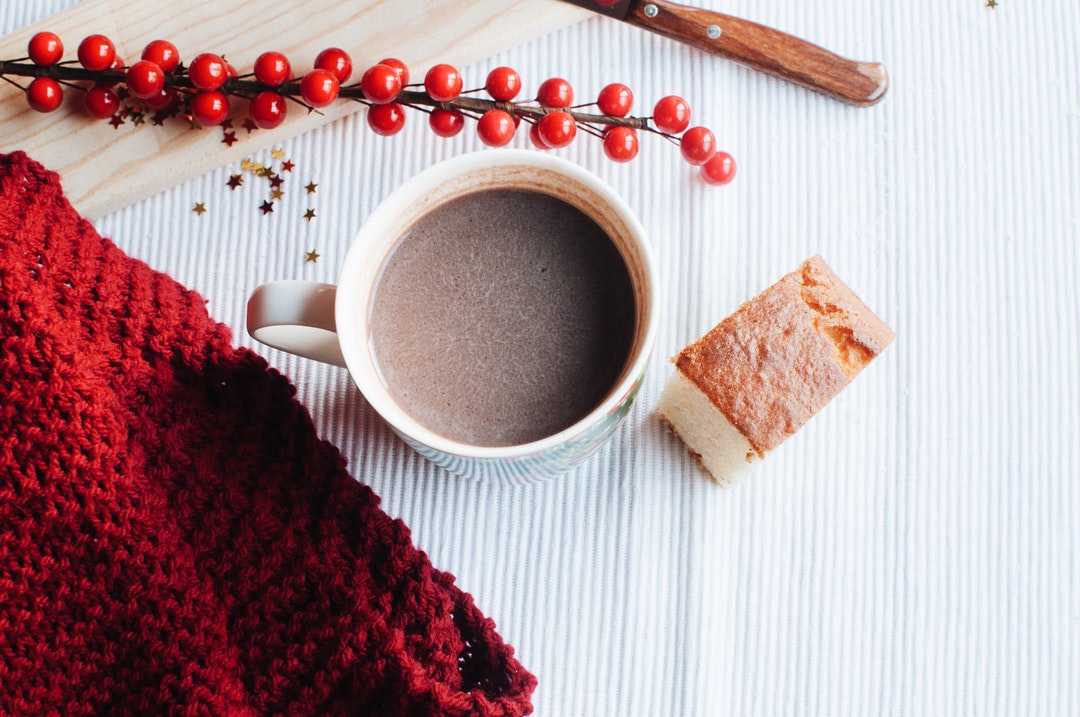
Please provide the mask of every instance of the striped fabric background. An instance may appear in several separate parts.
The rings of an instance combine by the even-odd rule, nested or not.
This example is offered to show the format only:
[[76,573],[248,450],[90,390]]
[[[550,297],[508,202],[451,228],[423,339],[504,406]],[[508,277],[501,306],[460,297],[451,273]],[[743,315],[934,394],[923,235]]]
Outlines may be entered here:
[[[465,68],[466,84],[481,85],[488,69],[504,63],[519,69],[529,90],[550,75],[564,76],[587,98],[613,80],[631,85],[642,113],[664,94],[682,94],[740,164],[737,180],[725,189],[705,186],[680,161],[677,148],[647,136],[635,163],[615,166],[587,136],[560,153],[601,175],[635,207],[652,238],[665,284],[659,350],[635,410],[608,448],[571,475],[529,487],[503,488],[458,480],[433,468],[396,440],[360,398],[344,372],[255,346],[294,381],[321,431],[348,456],[355,477],[372,485],[437,565],[455,574],[539,678],[535,713],[543,717],[765,715],[1080,715],[1080,142],[1080,5],[1070,0],[910,2],[697,0],[697,4],[785,29],[855,59],[884,61],[892,88],[879,106],[857,110],[600,17]],[[254,177],[234,192],[225,185],[237,165],[221,169],[100,220],[97,226],[129,252],[205,295],[211,314],[233,328],[237,343],[253,346],[244,329],[245,298],[259,282],[282,277],[333,281],[351,234],[380,199],[406,178],[439,160],[481,147],[471,130],[452,140],[437,139],[416,114],[393,139],[373,136],[360,114],[287,142],[280,147],[296,166],[272,215],[257,210],[270,190]],[[669,369],[665,359],[814,252],[822,256],[895,330],[899,338],[854,383],[734,490],[714,487],[651,412]],[[0,32],[10,32],[71,4],[69,0],[5,0],[0,6]]]

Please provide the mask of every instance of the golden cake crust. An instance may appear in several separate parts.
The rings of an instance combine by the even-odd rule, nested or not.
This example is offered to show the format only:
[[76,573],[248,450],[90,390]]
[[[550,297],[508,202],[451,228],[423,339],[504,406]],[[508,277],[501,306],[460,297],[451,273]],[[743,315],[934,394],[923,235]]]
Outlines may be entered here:
[[819,256],[814,256],[738,309],[673,359],[677,369],[694,382],[744,435],[759,456],[774,448],[815,414],[896,337],[892,330],[845,285]]

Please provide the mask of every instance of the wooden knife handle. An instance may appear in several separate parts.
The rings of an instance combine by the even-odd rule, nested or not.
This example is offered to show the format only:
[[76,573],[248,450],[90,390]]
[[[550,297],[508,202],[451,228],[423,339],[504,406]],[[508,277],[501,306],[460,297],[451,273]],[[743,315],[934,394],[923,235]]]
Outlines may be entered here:
[[882,64],[849,60],[799,38],[759,24],[707,10],[694,8],[663,0],[638,0],[631,5],[625,21],[665,36],[726,57],[740,63],[856,105],[867,106],[878,102],[884,95],[888,86],[887,72]]

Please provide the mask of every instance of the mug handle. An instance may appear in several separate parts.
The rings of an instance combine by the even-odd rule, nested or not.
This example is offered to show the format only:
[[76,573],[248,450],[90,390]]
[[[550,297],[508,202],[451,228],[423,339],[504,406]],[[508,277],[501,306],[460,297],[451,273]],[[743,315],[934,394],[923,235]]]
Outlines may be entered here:
[[247,303],[247,329],[250,336],[263,344],[301,356],[341,367],[346,367],[336,331],[335,309],[336,285],[299,280],[282,280],[265,283],[255,289]]

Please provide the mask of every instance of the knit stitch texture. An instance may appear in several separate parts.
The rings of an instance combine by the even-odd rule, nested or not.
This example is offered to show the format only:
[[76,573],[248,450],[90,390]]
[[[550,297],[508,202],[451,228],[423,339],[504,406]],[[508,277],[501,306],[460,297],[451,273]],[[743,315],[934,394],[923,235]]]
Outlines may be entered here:
[[0,714],[447,715],[520,715],[529,713],[534,681],[469,596],[412,544],[407,526],[384,513],[374,492],[348,474],[342,454],[318,436],[292,385],[253,352],[231,346],[229,329],[209,319],[202,298],[124,253],[77,214],[64,197],[58,177],[20,153],[0,156]]

